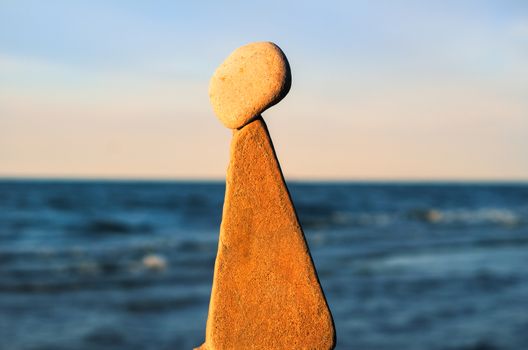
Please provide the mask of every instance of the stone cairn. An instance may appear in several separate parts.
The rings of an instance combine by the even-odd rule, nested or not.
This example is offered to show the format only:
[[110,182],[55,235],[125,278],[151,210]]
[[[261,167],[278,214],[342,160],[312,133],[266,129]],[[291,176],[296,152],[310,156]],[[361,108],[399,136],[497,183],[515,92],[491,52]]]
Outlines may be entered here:
[[333,349],[335,345],[335,331],[332,317],[323,292],[301,227],[286,185],[265,123],[260,114],[286,97],[291,85],[291,71],[285,55],[277,45],[269,42],[258,42],[239,47],[217,68],[210,82],[209,95],[215,113],[220,121],[233,132],[226,182],[226,191],[204,344],[198,350],[252,349]]

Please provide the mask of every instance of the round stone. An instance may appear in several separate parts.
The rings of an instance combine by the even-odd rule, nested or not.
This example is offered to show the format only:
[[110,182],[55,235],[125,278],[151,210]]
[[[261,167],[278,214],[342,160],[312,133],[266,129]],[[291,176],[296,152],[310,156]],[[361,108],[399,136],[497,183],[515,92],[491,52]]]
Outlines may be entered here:
[[209,96],[214,112],[222,123],[228,128],[237,129],[245,125],[257,117],[264,111],[277,103],[287,95],[291,85],[291,74],[289,65],[285,55],[278,46],[270,42],[258,42],[243,46],[235,50],[216,70],[211,79],[209,89]]

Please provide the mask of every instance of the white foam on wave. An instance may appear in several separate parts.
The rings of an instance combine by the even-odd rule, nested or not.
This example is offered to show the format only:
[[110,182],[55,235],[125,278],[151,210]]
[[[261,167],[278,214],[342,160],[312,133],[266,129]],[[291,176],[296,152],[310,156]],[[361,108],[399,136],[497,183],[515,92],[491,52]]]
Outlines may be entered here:
[[506,226],[514,226],[519,225],[522,221],[520,215],[510,210],[498,208],[482,208],[474,210],[464,209],[442,210],[432,209],[428,210],[424,215],[425,220],[431,223],[446,224],[466,224],[470,225],[487,224],[494,224]]
[[148,254],[143,257],[142,262],[143,266],[148,269],[151,270],[163,270],[167,268],[167,262],[166,260],[163,256],[155,254]]

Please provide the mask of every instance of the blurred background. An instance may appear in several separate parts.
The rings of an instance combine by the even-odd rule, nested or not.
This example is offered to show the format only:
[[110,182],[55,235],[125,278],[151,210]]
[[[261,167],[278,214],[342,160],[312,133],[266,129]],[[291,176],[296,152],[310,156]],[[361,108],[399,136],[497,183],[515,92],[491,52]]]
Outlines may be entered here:
[[214,118],[207,96],[208,81],[215,68],[234,48],[253,41],[274,41],[284,50],[292,66],[293,86],[287,98],[264,114],[336,323],[339,349],[398,349],[487,350],[528,348],[528,79],[528,1],[422,1],[248,2],[92,1],[0,1],[0,349],[189,349],[203,342],[222,207],[231,133]]

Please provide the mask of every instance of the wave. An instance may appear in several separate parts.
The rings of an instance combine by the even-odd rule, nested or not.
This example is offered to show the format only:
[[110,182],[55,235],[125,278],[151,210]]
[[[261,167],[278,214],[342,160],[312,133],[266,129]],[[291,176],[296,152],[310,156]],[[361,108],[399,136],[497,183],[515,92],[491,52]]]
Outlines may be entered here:
[[527,223],[525,219],[528,215],[524,215],[522,211],[502,208],[487,208],[467,209],[463,208],[451,209],[445,209],[427,208],[425,209],[412,209],[407,211],[397,212],[357,212],[336,210],[322,213],[300,213],[300,217],[303,227],[310,229],[341,228],[352,227],[398,227],[399,224],[406,223],[424,223],[429,225],[448,226],[498,226],[510,228],[522,226]]
[[512,210],[501,208],[481,208],[477,209],[449,209],[445,210],[435,209],[418,210],[410,213],[410,217],[425,222],[432,224],[446,225],[454,225],[458,224],[463,225],[497,225],[510,227],[519,226],[524,223],[521,214]]
[[194,294],[190,295],[186,295],[177,297],[163,298],[148,298],[128,301],[123,305],[127,312],[140,313],[152,312],[156,313],[163,312],[170,312],[175,309],[180,310],[184,308],[206,303],[208,299],[208,295],[199,295]]
[[134,224],[115,219],[94,219],[86,224],[84,229],[87,233],[100,234],[113,234],[142,233],[147,233],[152,231],[152,227],[146,223],[142,223]]
[[37,294],[47,294],[61,292],[96,291],[121,290],[142,290],[152,287],[166,286],[168,288],[177,288],[182,285],[189,286],[206,286],[210,283],[211,277],[209,271],[176,271],[170,274],[166,273],[125,273],[114,276],[41,276],[41,278],[21,278],[16,276],[8,279],[4,278],[0,284],[0,293]]
[[300,218],[302,226],[309,229],[318,229],[336,227],[356,227],[379,226],[387,226],[394,222],[395,215],[390,213],[355,213],[344,211],[334,211],[324,215],[316,215],[308,216],[300,215]]
[[443,348],[443,350],[499,350],[500,348],[496,346],[492,343],[487,340],[479,340],[475,342],[465,345],[460,346]]

